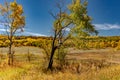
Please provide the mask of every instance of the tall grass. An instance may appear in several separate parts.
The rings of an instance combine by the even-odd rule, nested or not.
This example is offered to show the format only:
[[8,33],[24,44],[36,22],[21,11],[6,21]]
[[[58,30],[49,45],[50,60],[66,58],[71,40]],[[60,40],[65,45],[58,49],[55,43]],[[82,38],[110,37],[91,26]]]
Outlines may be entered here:
[[[46,67],[47,63],[42,60],[44,60],[41,55],[37,54],[38,55],[32,54],[30,55],[31,59],[30,63],[28,60],[27,54],[15,54],[14,59],[14,65],[12,66],[7,66],[7,64],[0,66],[0,80],[120,80],[120,65],[116,64],[111,64],[104,62],[106,61],[91,60],[91,59],[79,61],[80,60],[74,61],[68,61],[68,65],[67,63],[66,65],[65,67],[64,65],[62,70],[55,70],[51,72],[52,71],[45,72],[43,69]],[[2,64],[5,59],[5,55],[2,55],[1,62],[0,60],[0,65],[2,65]],[[75,69],[77,69],[77,65],[79,64],[80,70],[79,74]],[[103,66],[98,69],[96,68],[99,66]]]

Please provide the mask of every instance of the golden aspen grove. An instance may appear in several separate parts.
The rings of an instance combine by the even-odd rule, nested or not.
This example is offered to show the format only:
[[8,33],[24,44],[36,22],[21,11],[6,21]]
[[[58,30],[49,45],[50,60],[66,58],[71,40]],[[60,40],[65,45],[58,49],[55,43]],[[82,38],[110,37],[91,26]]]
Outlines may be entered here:
[[[37,1],[19,0],[2,0],[0,3],[0,80],[120,80],[120,35],[109,35],[113,31],[117,32],[120,28],[119,23],[114,25],[110,24],[99,24],[96,22],[101,20],[96,19],[96,13],[95,11],[98,5],[95,5],[95,3],[97,4],[99,3],[88,0],[59,0],[47,1],[41,0]],[[44,35],[40,34],[46,32],[48,29],[49,33]],[[93,14],[91,14],[91,10],[92,11]],[[93,6],[94,4],[96,8]],[[101,14],[99,13],[97,16]]]

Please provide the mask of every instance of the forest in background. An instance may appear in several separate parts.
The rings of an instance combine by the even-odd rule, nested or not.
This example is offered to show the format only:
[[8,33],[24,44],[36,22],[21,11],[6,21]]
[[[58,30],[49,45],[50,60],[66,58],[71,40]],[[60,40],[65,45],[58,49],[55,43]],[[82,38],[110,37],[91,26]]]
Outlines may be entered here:
[[[97,49],[112,48],[116,48],[114,49],[119,50],[120,48],[120,36],[90,36],[86,37],[80,37],[80,38],[76,40],[72,39],[72,38],[65,42],[64,46],[67,48],[72,47],[74,47],[80,49],[89,49],[87,50],[92,49]],[[35,36],[14,36],[13,43],[14,41],[14,47],[27,46],[31,46],[35,47],[42,48],[42,45],[46,45],[45,44],[46,41],[50,46],[52,39],[52,37],[47,37],[43,36],[39,37]],[[8,41],[7,36],[3,35],[0,35],[0,47],[8,47],[9,43],[9,39]]]

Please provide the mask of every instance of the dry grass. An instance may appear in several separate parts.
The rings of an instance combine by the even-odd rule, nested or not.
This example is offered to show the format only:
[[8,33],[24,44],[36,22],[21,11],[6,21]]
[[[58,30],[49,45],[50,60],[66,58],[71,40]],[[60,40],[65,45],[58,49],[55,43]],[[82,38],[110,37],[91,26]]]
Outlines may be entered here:
[[[26,53],[28,52],[28,49],[31,53],[35,54],[39,54],[43,51],[39,48],[35,47],[28,47],[22,46],[24,47],[16,47],[12,48],[14,49],[16,53],[21,53],[19,54]],[[2,54],[8,53],[8,48],[6,47],[2,48],[0,48],[0,53],[4,53]]]
[[[27,54],[27,50],[26,50],[24,54],[20,54],[20,52],[17,54],[15,54],[14,61],[15,59],[14,66],[7,66],[6,62],[5,64],[4,62],[5,59],[5,55],[2,55],[2,60],[0,57],[0,80],[120,80],[120,63],[119,65],[120,60],[120,56],[119,51],[116,51],[116,53],[113,49],[112,51],[107,49],[102,51],[101,50],[87,51],[75,53],[71,53],[67,55],[67,64],[60,70],[57,69],[59,68],[55,68],[55,69],[52,73],[51,71],[45,72],[44,69],[46,68],[47,64],[47,63],[43,61],[45,59],[43,59],[41,54],[32,54],[31,58],[31,62],[28,62],[26,55]],[[20,48],[23,50],[26,49],[28,49],[24,47],[24,49]],[[33,50],[32,48],[31,52]],[[38,52],[40,50],[39,48]],[[4,64],[2,66],[3,62]]]

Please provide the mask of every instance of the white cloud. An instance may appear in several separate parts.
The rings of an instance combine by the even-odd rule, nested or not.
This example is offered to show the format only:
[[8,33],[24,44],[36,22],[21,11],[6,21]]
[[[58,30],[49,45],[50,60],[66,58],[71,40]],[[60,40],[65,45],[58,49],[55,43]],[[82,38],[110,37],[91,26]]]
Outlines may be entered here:
[[[31,32],[25,31],[19,34],[16,35],[22,35],[35,36],[48,36],[43,34]],[[0,34],[7,31],[6,30],[6,29],[0,29]]]
[[65,28],[65,31],[70,31],[70,28]]
[[5,32],[7,30],[4,29],[0,29],[1,32]]
[[116,29],[120,29],[120,25],[116,24],[94,24],[95,28],[98,30],[105,30]]
[[[94,25],[96,30],[107,30],[116,29],[120,29],[120,25],[118,24],[108,24],[104,23],[106,24],[92,24]],[[70,28],[65,28],[66,31],[70,31]]]
[[[48,36],[43,34],[31,32],[25,29],[23,30],[25,31],[19,34],[16,35],[21,35],[34,36]],[[8,24],[0,23],[0,34],[4,32],[6,32],[6,29],[4,29],[5,27],[3,26]],[[8,31],[9,31],[8,29],[7,32]],[[19,33],[19,30],[18,31]]]
[[37,33],[29,32],[28,33],[27,31],[23,33],[26,35],[37,36],[48,36],[46,35],[45,35]]

